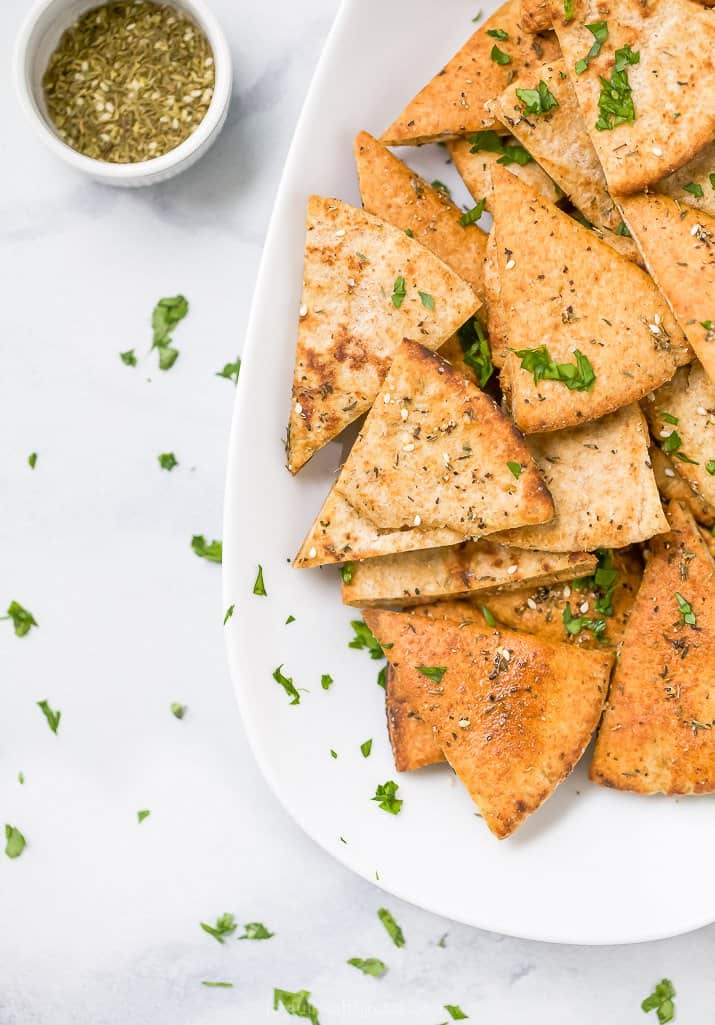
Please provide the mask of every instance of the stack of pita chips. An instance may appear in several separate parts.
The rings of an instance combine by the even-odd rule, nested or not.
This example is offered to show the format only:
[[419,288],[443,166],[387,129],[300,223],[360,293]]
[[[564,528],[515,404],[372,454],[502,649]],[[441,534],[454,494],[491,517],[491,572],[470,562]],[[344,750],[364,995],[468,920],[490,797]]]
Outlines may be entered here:
[[[715,786],[715,313],[715,10],[690,0],[615,0],[606,11],[593,0],[507,0],[399,115],[379,140],[363,130],[354,143],[362,209],[315,195],[309,200],[303,289],[288,441],[288,465],[293,474],[355,419],[366,417],[294,561],[297,569],[340,564],[343,602],[358,608],[388,657],[385,706],[397,771],[448,761],[463,782],[490,830],[501,839],[511,834],[563,782],[597,733],[591,778],[599,784],[640,793],[707,793]],[[440,182],[429,184],[387,148],[443,141],[476,206],[460,210]]]

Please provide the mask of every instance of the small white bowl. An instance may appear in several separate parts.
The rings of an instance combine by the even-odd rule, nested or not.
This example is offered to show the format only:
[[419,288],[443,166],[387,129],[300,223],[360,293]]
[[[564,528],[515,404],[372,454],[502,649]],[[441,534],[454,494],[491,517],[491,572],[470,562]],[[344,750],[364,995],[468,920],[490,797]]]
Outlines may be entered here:
[[213,51],[215,80],[213,96],[205,116],[189,137],[169,152],[149,160],[123,164],[106,162],[83,155],[70,147],[60,138],[47,112],[42,81],[50,56],[57,46],[62,34],[82,13],[101,4],[103,0],[40,0],[24,21],[17,40],[14,55],[14,76],[21,104],[48,147],[69,165],[102,183],[125,187],[137,187],[165,181],[194,164],[209,148],[217,137],[226,119],[231,95],[232,71],[230,52],[225,36],[213,14],[201,0],[168,0],[192,17],[204,32]]

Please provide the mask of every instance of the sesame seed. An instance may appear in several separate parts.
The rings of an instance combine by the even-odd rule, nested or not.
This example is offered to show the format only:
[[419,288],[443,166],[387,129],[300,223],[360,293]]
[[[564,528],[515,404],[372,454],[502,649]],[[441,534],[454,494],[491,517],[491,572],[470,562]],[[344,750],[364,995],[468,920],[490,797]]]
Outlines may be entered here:
[[518,566],[517,564],[512,564],[512,565],[508,567],[507,572],[510,576],[517,572]]
[[299,415],[304,411],[300,402],[296,402],[295,407],[295,413]]
[[700,415],[704,416],[708,416],[708,411],[702,406],[698,406],[696,412]]
[[346,229],[340,229],[335,232],[335,237],[340,238],[340,237],[344,237],[346,233]]
[[589,603],[585,600],[579,607],[580,613],[584,614],[588,611],[589,607]]
[[403,451],[408,452],[409,452],[413,451],[415,447],[413,443],[409,443],[403,446]]
[[563,589],[563,597],[568,599],[570,597],[571,593],[571,589],[569,585],[565,585]]
[[383,396],[383,400],[384,404],[389,404],[391,400],[391,397],[389,393],[387,393]]
[[301,318],[306,316],[308,311],[307,306],[303,304],[304,305],[301,305],[299,310],[299,314]]
[[471,720],[468,718],[463,718],[459,720],[459,724],[460,728],[464,729],[468,728],[471,724]]
[[696,236],[702,230],[702,226],[697,223],[693,225],[690,231],[691,236]]
[[676,474],[674,470],[670,468],[665,468],[664,472],[665,476],[666,476],[670,478],[675,478]]
[[513,259],[509,259],[504,267],[508,270],[513,269],[515,266],[515,260]]
[[667,429],[662,429],[659,433],[659,437],[666,439],[670,437],[673,432]]
[[532,598],[527,599],[527,604],[530,609],[535,610],[537,609],[537,605],[536,601]]
[[658,147],[653,147],[651,151],[654,156],[658,157],[662,157],[663,155],[663,150]]
[[416,515],[415,515],[413,523],[416,527],[421,525],[421,518],[418,514]]
[[404,422],[408,419],[408,410],[404,407],[401,411],[401,417]]
[[349,280],[348,278],[348,284],[350,288],[355,287],[356,283],[354,279],[350,278]]
[[308,555],[310,559],[315,558],[317,553],[315,547],[311,547],[309,551]]

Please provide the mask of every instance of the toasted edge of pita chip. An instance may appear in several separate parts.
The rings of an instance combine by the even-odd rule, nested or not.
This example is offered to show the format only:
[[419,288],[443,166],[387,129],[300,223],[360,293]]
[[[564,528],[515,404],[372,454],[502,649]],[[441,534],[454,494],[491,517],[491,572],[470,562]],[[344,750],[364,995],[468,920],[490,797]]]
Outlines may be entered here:
[[355,565],[349,583],[343,583],[342,596],[344,604],[365,608],[422,605],[440,599],[457,599],[522,588],[527,582],[532,588],[591,574],[597,566],[597,559],[587,552],[551,553],[512,548],[486,541],[466,542],[456,546],[408,553],[363,561]]
[[521,0],[521,18],[523,26],[526,30],[534,33],[547,31],[551,29],[553,20],[551,10],[550,0]]
[[476,803],[489,829],[500,839],[511,835],[553,792],[579,761],[600,718],[612,665],[613,654],[551,643],[534,636],[486,627],[478,623],[461,623],[381,610],[367,610],[364,619],[385,649],[391,664],[400,675],[403,693],[413,692],[415,708],[432,728],[445,756]]
[[650,451],[650,457],[658,489],[665,502],[678,501],[687,507],[698,523],[709,528],[715,526],[715,507],[709,505],[694,489],[693,484],[681,477],[672,459],[667,455],[656,445],[652,445]]
[[715,165],[715,141],[704,147],[683,167],[652,185],[653,191],[669,196],[679,203],[698,209],[715,216],[715,192],[712,176]]
[[404,341],[397,351],[382,388],[345,463],[336,486],[352,506],[384,530],[417,526],[452,529],[467,538],[491,533],[506,525],[544,523],[553,516],[553,503],[521,434],[489,396],[435,353],[415,342]]
[[[557,203],[563,198],[561,191],[545,170],[532,158],[525,163],[513,161],[505,164],[503,160],[508,159],[510,149],[523,155],[524,149],[513,139],[516,146],[512,146],[509,139],[498,135],[493,130],[449,142],[448,150],[455,166],[470,194],[478,202],[484,199],[487,210],[491,212],[494,171],[499,167],[505,167],[508,172],[532,188],[548,202]],[[472,152],[482,139],[484,147]]]
[[590,769],[590,779],[605,786],[641,793],[691,794],[715,792],[715,686],[715,563],[690,514],[676,502],[667,508],[671,531],[650,544],[651,553],[626,631]]
[[[430,251],[397,228],[339,200],[313,196],[308,201],[304,272],[287,449],[289,469],[295,474],[311,456],[369,408],[376,395],[397,345],[405,338],[415,337],[428,347],[438,348],[480,305],[471,287]],[[430,296],[429,308],[419,294]]]

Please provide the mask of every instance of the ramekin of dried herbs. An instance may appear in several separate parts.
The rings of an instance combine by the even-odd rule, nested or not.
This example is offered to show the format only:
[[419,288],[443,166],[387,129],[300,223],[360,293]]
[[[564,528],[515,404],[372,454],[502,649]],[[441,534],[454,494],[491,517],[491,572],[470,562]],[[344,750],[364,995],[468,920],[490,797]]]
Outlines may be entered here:
[[230,99],[232,76],[229,47],[217,21],[202,0],[55,0],[42,0],[29,15],[19,35],[15,52],[15,72],[20,101],[52,150],[72,166],[107,184],[137,186],[163,181],[193,164],[212,144],[224,124]]

